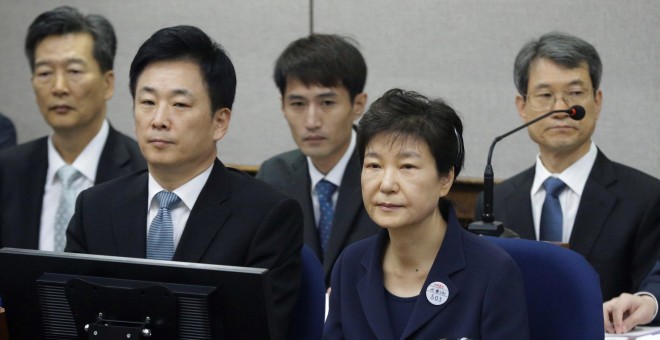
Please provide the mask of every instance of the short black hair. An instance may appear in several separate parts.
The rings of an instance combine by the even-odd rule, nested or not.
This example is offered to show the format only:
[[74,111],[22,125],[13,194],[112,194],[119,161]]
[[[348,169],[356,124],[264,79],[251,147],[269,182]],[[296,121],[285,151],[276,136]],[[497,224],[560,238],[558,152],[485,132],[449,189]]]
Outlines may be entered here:
[[594,93],[598,90],[600,84],[602,72],[602,64],[599,55],[594,46],[579,38],[562,32],[550,32],[537,39],[527,42],[519,52],[514,63],[514,82],[519,94],[525,97],[527,95],[529,79],[529,70],[532,63],[539,59],[548,59],[559,65],[571,69],[579,67],[583,61],[587,63]]
[[364,59],[357,47],[357,43],[349,38],[337,35],[323,34],[313,34],[307,37],[301,38],[289,44],[276,61],[274,73],[274,80],[280,91],[281,95],[284,95],[288,80],[297,79],[307,86],[316,85],[321,85],[325,87],[335,87],[344,86],[348,91],[352,102],[356,95],[363,92],[367,75],[367,67]]
[[221,108],[232,108],[236,90],[236,76],[234,67],[230,59],[221,45],[215,42],[205,33],[200,29],[193,26],[182,25],[160,29],[156,32],[140,46],[131,64],[129,75],[130,81],[129,86],[131,94],[135,99],[137,79],[146,67],[150,64],[163,61],[192,61],[199,65],[211,103],[212,113]]
[[453,168],[455,178],[459,175],[464,163],[464,145],[462,136],[463,126],[460,118],[454,109],[441,99],[430,99],[414,91],[407,91],[395,88],[388,91],[381,97],[374,101],[359,123],[357,139],[357,148],[361,162],[363,162],[366,148],[372,139],[381,134],[391,135],[393,141],[399,138],[416,138],[426,143],[435,160],[437,173],[441,175],[448,174]]
[[25,52],[29,62],[32,72],[34,72],[35,60],[35,51],[38,44],[47,37],[55,35],[62,35],[74,33],[86,33],[91,35],[94,41],[93,51],[93,55],[100,68],[101,72],[104,73],[113,69],[113,64],[117,46],[117,41],[113,27],[109,21],[104,17],[100,15],[84,15],[74,8],[69,6],[62,6],[40,14],[29,26],[25,42]]

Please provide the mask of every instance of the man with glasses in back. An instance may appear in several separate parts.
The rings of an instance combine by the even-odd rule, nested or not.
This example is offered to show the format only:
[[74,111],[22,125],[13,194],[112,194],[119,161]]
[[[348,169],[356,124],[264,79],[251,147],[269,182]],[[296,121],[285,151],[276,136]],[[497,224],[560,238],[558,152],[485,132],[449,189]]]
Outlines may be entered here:
[[[494,192],[494,216],[523,238],[568,243],[571,249],[583,255],[599,274],[604,301],[626,292],[637,291],[646,274],[651,270],[660,250],[660,181],[639,171],[609,160],[591,139],[602,108],[603,95],[599,87],[602,70],[600,58],[594,47],[582,39],[564,33],[552,32],[527,43],[518,54],[514,66],[514,80],[519,93],[516,97],[516,106],[523,121],[527,122],[549,111],[566,109],[576,104],[584,107],[586,114],[582,121],[573,120],[565,113],[557,113],[528,127],[529,136],[540,148],[534,166],[496,186]],[[481,216],[482,205],[477,203],[476,216]]]

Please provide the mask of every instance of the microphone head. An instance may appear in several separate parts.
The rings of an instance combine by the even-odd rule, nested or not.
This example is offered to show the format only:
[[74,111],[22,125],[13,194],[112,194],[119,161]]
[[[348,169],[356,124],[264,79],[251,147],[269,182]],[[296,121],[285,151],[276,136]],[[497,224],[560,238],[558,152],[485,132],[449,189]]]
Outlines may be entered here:
[[578,121],[584,118],[586,114],[585,108],[579,105],[575,105],[568,109],[568,113],[570,117],[574,120],[578,120]]

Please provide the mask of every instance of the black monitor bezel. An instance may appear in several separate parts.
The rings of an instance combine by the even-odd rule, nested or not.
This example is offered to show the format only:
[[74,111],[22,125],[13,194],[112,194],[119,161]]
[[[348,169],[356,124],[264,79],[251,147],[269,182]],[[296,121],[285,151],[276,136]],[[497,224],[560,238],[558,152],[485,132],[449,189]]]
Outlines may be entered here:
[[1,248],[0,253],[0,293],[6,312],[9,335],[13,338],[42,338],[36,334],[44,334],[40,324],[41,314],[38,310],[39,304],[37,289],[37,281],[43,273],[51,273],[146,281],[174,284],[201,285],[207,286],[214,285],[218,288],[214,303],[222,318],[222,327],[226,338],[254,338],[265,339],[271,337],[273,304],[271,295],[269,273],[268,269],[145,259],[113,256],[56,252],[10,248]]

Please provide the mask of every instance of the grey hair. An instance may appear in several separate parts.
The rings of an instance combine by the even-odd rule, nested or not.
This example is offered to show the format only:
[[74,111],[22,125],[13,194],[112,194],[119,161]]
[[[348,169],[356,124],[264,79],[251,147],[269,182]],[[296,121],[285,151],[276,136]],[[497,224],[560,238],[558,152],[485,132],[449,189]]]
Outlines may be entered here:
[[550,60],[557,64],[565,67],[571,69],[579,67],[583,61],[587,63],[594,92],[599,88],[602,72],[602,64],[599,55],[594,46],[579,38],[565,33],[557,32],[550,32],[542,36],[537,40],[532,40],[525,44],[519,52],[515,60],[513,76],[515,85],[519,94],[523,96],[527,96],[529,77],[529,70],[532,63],[541,58]]

